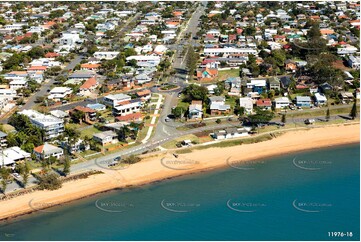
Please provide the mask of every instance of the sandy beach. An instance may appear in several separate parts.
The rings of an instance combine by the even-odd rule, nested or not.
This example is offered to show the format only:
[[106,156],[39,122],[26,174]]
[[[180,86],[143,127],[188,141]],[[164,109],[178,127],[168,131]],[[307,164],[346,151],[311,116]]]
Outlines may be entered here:
[[64,183],[61,189],[54,191],[38,191],[8,200],[0,202],[0,219],[4,219],[39,210],[48,207],[78,199],[94,194],[112,189],[145,184],[173,177],[221,167],[229,166],[230,162],[249,162],[272,156],[287,154],[293,152],[326,147],[360,142],[360,127],[358,123],[351,125],[344,125],[316,128],[308,130],[292,131],[286,133],[274,139],[258,143],[221,148],[211,148],[200,150],[196,150],[191,153],[181,154],[176,158],[172,155],[171,151],[166,154],[156,155],[151,155],[140,162],[130,166],[125,169],[113,170],[104,169],[104,174],[94,175],[88,178]]

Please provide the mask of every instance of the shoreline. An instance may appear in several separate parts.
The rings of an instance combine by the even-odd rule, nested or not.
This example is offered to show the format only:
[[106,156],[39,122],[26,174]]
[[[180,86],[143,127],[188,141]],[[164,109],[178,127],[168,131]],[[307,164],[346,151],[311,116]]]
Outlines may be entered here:
[[[360,142],[360,124],[349,124],[332,127],[324,127],[315,129],[294,131],[289,131],[274,139],[258,143],[246,144],[228,147],[218,148],[210,148],[199,150],[195,150],[190,153],[180,154],[178,158],[173,157],[172,153],[154,155],[151,154],[142,161],[122,170],[115,170],[103,169],[104,174],[93,175],[88,178],[64,183],[61,189],[53,191],[37,191],[4,201],[0,201],[0,221],[5,222],[23,215],[27,215],[37,212],[48,212],[46,211],[38,211],[48,208],[65,204],[92,196],[112,191],[119,191],[130,188],[134,188],[180,177],[227,167],[231,168],[227,160],[232,157],[240,164],[261,159],[269,158],[301,152],[331,147],[355,144]],[[164,166],[164,160],[170,162],[174,169],[170,169],[169,166]],[[31,203],[33,200],[37,201],[33,204],[41,204],[38,209],[34,208]]]

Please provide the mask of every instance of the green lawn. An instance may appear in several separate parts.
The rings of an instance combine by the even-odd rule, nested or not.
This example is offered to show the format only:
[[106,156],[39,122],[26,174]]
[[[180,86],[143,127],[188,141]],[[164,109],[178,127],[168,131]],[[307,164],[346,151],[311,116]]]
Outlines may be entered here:
[[101,132],[101,131],[95,128],[95,127],[91,127],[80,131],[81,134],[80,135],[83,139],[86,135],[87,136],[91,138],[93,135],[93,134]]
[[218,79],[222,81],[230,77],[237,77],[241,76],[239,74],[239,68],[234,68],[236,69],[227,70],[223,70],[219,71],[218,75]]

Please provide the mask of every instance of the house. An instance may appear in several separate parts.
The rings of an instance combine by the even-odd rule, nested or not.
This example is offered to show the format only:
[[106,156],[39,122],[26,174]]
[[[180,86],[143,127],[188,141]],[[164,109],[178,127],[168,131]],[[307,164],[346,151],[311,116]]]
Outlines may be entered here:
[[350,67],[354,69],[359,70],[360,68],[360,58],[359,56],[349,55],[347,58],[347,62]]
[[269,90],[270,89],[275,89],[280,90],[280,82],[279,78],[275,77],[272,77],[268,79]]
[[197,71],[197,80],[200,81],[210,81],[218,77],[218,69],[216,69],[204,68],[203,70],[199,71]]
[[96,121],[97,117],[96,111],[88,107],[78,106],[75,107],[75,108],[69,111],[69,115],[72,116],[73,116],[75,112],[82,112],[84,115],[81,121],[88,122],[86,123],[91,123]]
[[7,147],[7,134],[1,131],[0,132],[0,144],[1,148]]
[[38,160],[44,160],[50,158],[51,156],[56,158],[58,159],[63,156],[63,149],[45,142],[43,145],[36,147],[35,147],[33,151],[35,155]]
[[248,136],[248,130],[244,128],[226,128],[228,129],[216,131],[213,135],[214,139],[218,140],[234,138]]
[[280,78],[280,85],[282,88],[287,90],[292,82],[293,81],[289,78],[291,77],[285,76],[284,76]]
[[138,98],[134,99],[118,102],[113,107],[112,111],[113,111],[114,116],[124,116],[129,114],[138,112],[141,110],[142,104],[142,100],[143,99]]
[[71,144],[67,141],[63,141],[61,142],[61,146],[64,150],[65,149],[70,153],[80,152],[83,151],[88,150],[90,149],[90,145],[85,143],[82,139],[78,139],[76,142]]
[[63,99],[69,95],[72,94],[72,89],[68,87],[56,87],[49,91],[48,99],[59,101]]
[[51,110],[49,113],[53,116],[60,119],[64,119],[69,117],[68,113],[61,110]]
[[225,102],[225,97],[219,96],[212,96],[214,97],[209,97],[210,103],[210,111],[211,115],[219,115],[228,113],[230,110],[230,105],[226,105]]
[[202,119],[203,112],[202,101],[200,100],[192,100],[192,102],[189,107],[189,111],[188,118],[191,119]]
[[27,86],[28,81],[26,79],[22,78],[19,78],[21,79],[10,81],[9,83],[10,89],[17,90],[22,88],[26,88]]
[[157,66],[160,62],[160,57],[158,56],[152,56],[142,55],[139,55],[135,56],[130,56],[126,58],[127,63],[128,62],[132,60],[135,60],[138,66],[141,67],[153,67]]
[[288,107],[290,105],[290,101],[289,101],[288,97],[277,97],[279,98],[275,98],[274,103],[274,105],[276,109],[280,109]]
[[208,93],[210,94],[214,94],[214,90],[218,87],[216,86],[218,85],[212,84],[205,87],[208,89]]
[[256,101],[256,105],[257,107],[262,109],[265,110],[270,110],[272,106],[272,103],[270,99],[260,99]]
[[103,98],[103,101],[105,105],[113,107],[117,106],[117,102],[118,103],[131,100],[131,96],[124,94],[110,94],[112,95],[108,95]]
[[70,75],[69,74],[68,79],[79,80],[86,80],[90,78],[95,76],[96,75],[93,71],[89,71],[81,70],[80,71],[76,71]]
[[118,138],[117,140],[118,135],[113,131],[104,131],[99,133],[93,134],[93,139],[97,142],[102,144],[102,146],[104,146],[110,144],[114,144],[118,142]]
[[262,79],[250,79],[252,80],[248,80],[246,84],[247,89],[251,90],[253,92],[258,92],[256,93],[261,94],[265,91],[266,87],[266,80]]
[[17,93],[16,90],[12,89],[2,88],[0,90],[0,98],[7,98],[8,100],[12,100],[17,97]]
[[98,103],[94,103],[96,104],[87,104],[86,107],[90,108],[97,111],[101,111],[106,110],[106,106],[102,104]]
[[45,131],[45,139],[49,139],[57,137],[61,135],[64,131],[64,120],[55,117],[51,115],[46,115],[38,112],[34,110],[24,110],[18,113],[23,114],[29,118],[31,123],[37,127]]
[[341,91],[339,95],[343,102],[345,103],[349,103],[349,102],[353,101],[354,97],[354,95],[350,92]]
[[252,98],[248,97],[241,97],[239,100],[240,107],[243,107],[245,109],[245,113],[247,114],[251,114],[253,111],[253,102]]
[[108,51],[106,52],[95,52],[93,55],[93,57],[100,59],[111,60],[117,57],[117,55],[121,52],[115,52],[117,51],[113,52]]
[[136,92],[136,96],[139,98],[140,98],[144,101],[149,100],[151,97],[151,91],[147,89],[144,90]]
[[291,60],[286,60],[285,63],[285,70],[288,71],[292,72],[296,72],[297,68],[297,63]]
[[95,91],[99,84],[95,77],[92,77],[87,80],[80,86],[79,91],[80,95],[85,96],[89,96]]
[[150,82],[152,79],[152,77],[148,75],[144,74],[140,74],[136,76],[135,75],[134,80],[135,84],[142,84]]
[[321,106],[327,104],[327,99],[325,95],[321,93],[316,93],[314,94],[315,100],[315,105],[317,106]]
[[87,63],[83,63],[85,64],[81,64],[81,70],[97,71],[100,68],[101,64],[95,64]]
[[311,98],[308,96],[296,96],[296,106],[301,107],[310,107],[311,105]]
[[116,120],[120,122],[138,122],[142,120],[142,114],[139,112],[135,113],[133,113],[122,116],[120,116],[116,117]]
[[27,152],[16,146],[15,146],[4,149],[0,154],[0,167],[3,166],[13,166],[18,162],[24,161],[28,160],[31,156],[31,154]]
[[238,48],[230,47],[228,48],[206,48],[203,50],[204,56],[216,56],[236,54],[244,54],[248,55],[250,54],[257,55],[258,53],[258,51],[256,49],[252,48]]

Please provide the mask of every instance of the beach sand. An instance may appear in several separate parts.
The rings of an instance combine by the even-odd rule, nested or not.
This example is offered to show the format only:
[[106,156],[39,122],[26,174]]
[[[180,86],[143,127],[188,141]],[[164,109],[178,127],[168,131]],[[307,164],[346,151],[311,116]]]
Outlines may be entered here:
[[200,150],[196,150],[191,153],[181,154],[176,159],[171,153],[156,155],[151,155],[140,162],[120,170],[112,170],[104,169],[104,174],[94,175],[88,178],[64,183],[61,189],[54,191],[38,191],[21,196],[5,201],[0,201],[0,219],[4,219],[39,210],[48,207],[78,199],[91,195],[113,189],[131,186],[137,186],[173,177],[227,166],[235,161],[240,162],[249,162],[272,156],[287,154],[293,152],[326,147],[360,142],[360,127],[358,123],[351,125],[344,125],[323,127],[306,130],[295,131],[291,131],[271,140],[258,143],[221,148],[211,148]]

